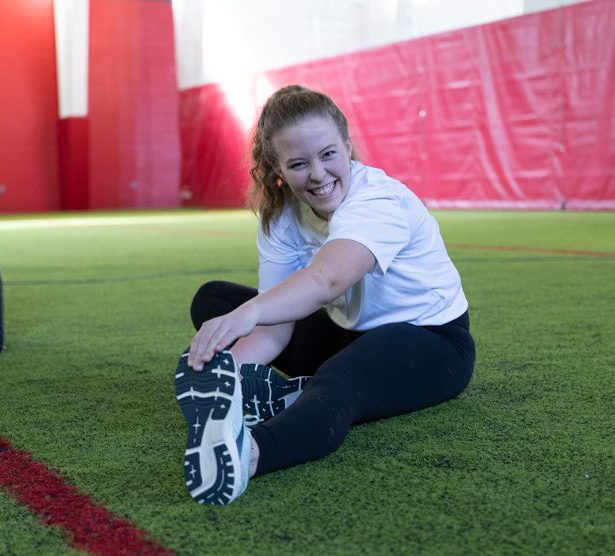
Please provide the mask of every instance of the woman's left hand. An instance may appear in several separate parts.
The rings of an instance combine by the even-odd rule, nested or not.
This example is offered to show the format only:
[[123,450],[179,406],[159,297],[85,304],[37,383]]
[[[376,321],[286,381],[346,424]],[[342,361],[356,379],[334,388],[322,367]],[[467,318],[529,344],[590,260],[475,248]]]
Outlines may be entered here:
[[222,351],[238,339],[248,335],[252,332],[258,323],[257,308],[248,302],[227,314],[204,322],[192,341],[188,358],[188,365],[197,371],[201,371],[205,363],[211,361],[215,354]]

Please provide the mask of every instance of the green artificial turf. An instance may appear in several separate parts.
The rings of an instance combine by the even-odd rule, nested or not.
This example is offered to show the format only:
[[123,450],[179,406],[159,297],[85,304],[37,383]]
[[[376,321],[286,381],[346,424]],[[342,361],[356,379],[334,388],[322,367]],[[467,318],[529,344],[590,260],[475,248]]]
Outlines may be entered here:
[[79,552],[67,550],[65,539],[57,528],[46,527],[39,523],[36,517],[29,513],[28,509],[15,502],[0,490],[0,554],[14,556],[29,556],[41,554],[48,556],[61,556],[67,554],[79,554]]
[[[173,375],[178,355],[193,335],[187,310],[194,291],[206,280],[221,279],[256,285],[255,219],[246,211],[128,213],[0,219],[0,265],[5,283],[5,352],[0,355],[0,434],[16,447],[28,451],[116,513],[127,517],[179,554],[610,554],[615,553],[615,377],[615,311],[615,215],[611,213],[545,213],[435,212],[452,258],[460,270],[471,308],[472,328],[477,344],[477,367],[470,386],[457,400],[416,413],[353,428],[342,447],[326,459],[256,478],[242,497],[226,508],[203,507],[192,502],[183,485],[184,422],[174,400]],[[0,492],[0,553],[71,553],[56,531],[41,526],[27,511]],[[572,251],[604,252],[612,256],[578,255]],[[518,250],[485,249],[492,246],[522,248]]]

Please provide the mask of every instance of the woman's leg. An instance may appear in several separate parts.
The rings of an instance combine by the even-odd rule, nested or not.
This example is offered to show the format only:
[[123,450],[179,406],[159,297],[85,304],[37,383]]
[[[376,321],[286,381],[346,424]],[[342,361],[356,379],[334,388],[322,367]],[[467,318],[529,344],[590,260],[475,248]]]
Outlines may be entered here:
[[260,450],[257,474],[323,457],[337,448],[345,437],[351,424],[373,420],[406,413],[451,399],[463,391],[471,378],[474,362],[474,344],[470,334],[468,318],[466,314],[451,323],[437,327],[419,327],[404,323],[385,325],[365,333],[344,349],[324,362],[306,386],[303,393],[294,404],[265,423],[254,427],[252,434]]
[[[271,364],[288,375],[293,377],[313,374],[323,362],[356,339],[361,333],[344,330],[331,321],[324,310],[320,310],[297,322],[291,339],[287,347]],[[257,289],[234,283],[221,281],[213,281],[205,284],[198,290],[193,299],[190,312],[194,327],[198,330],[203,322],[229,312],[258,294]]]
[[230,282],[222,281],[212,281],[204,284],[199,288],[193,298],[190,310],[191,317],[194,328],[198,331],[204,322],[213,318],[226,314],[257,295],[257,290],[247,286]]
[[[186,484],[192,497],[199,502],[217,505],[227,504],[243,493],[250,477],[256,472],[260,454],[259,445],[251,435],[242,410],[244,405],[243,386],[245,379],[240,386],[231,352],[226,351],[219,354],[199,372],[193,372],[187,365],[187,354],[183,354],[179,361],[175,376],[176,397],[187,424],[187,439],[184,463],[184,473]],[[256,290],[229,283],[214,282],[204,285],[194,298],[191,313],[195,327],[200,327],[203,321],[227,312],[256,295]],[[328,326],[319,313],[308,318],[312,324],[295,327],[294,335],[305,326],[312,331],[310,339],[315,341],[314,348],[326,342],[318,342],[317,334],[323,332],[321,325]]]

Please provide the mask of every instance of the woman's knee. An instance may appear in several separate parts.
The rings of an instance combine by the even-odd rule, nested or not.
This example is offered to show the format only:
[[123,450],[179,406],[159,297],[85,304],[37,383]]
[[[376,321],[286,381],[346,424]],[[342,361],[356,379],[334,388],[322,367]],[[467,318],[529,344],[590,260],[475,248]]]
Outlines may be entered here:
[[200,286],[193,298],[192,304],[194,305],[212,298],[218,298],[224,295],[224,291],[228,289],[230,283],[218,280],[207,282]]
[[201,285],[194,295],[190,307],[190,315],[195,329],[199,329],[202,324],[207,318],[212,298],[216,297],[220,289],[220,281],[212,281]]
[[216,280],[205,283],[198,289],[193,298],[190,309],[190,314],[194,327],[198,330],[203,322],[221,315],[228,313],[258,293],[255,289],[243,285],[225,281]]

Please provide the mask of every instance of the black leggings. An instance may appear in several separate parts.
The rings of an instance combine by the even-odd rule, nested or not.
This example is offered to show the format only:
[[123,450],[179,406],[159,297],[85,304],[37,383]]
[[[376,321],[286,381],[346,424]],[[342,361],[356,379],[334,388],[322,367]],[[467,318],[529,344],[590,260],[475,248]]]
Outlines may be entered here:
[[[334,324],[323,309],[296,323],[292,338],[287,347],[271,364],[290,376],[313,375],[302,394],[294,404],[278,415],[252,429],[252,434],[260,450],[257,474],[321,458],[337,449],[347,434],[350,425],[406,413],[452,399],[461,393],[470,381],[475,359],[474,342],[470,334],[468,312],[446,324],[438,326],[417,326],[406,323],[387,324],[364,332],[348,331]],[[256,289],[232,283],[216,281],[204,284],[195,295],[190,309],[194,326],[197,330],[204,321],[229,312],[258,293]]]

